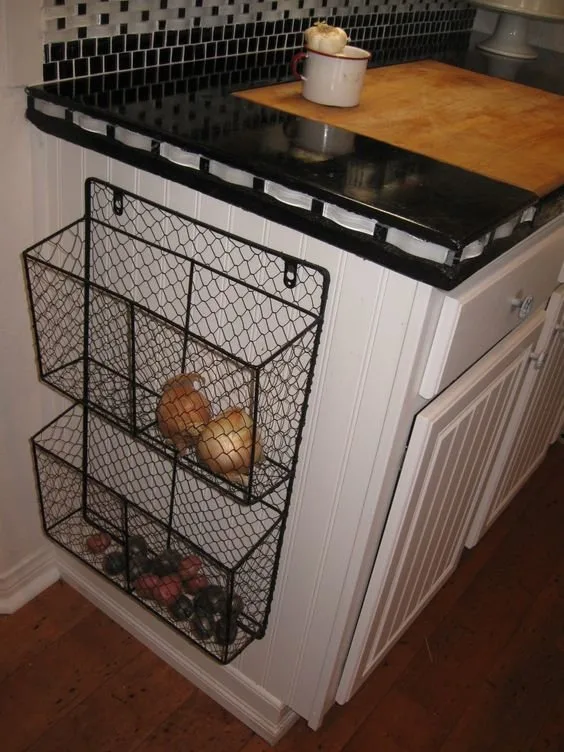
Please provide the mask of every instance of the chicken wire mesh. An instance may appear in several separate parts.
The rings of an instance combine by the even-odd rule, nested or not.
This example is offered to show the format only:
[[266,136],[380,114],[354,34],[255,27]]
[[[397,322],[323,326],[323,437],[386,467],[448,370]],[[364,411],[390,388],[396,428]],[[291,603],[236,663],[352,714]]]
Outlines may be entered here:
[[[196,222],[99,181],[88,181],[86,216],[25,252],[25,260],[42,379],[72,398],[84,400],[137,435],[141,433],[189,465],[202,476],[248,504],[261,499],[292,475],[305,404],[299,396],[290,408],[279,395],[288,383],[300,385],[296,392],[306,395],[318,340],[328,281],[326,272],[315,266],[268,250]],[[222,427],[215,425],[210,441],[217,455],[202,461],[207,449],[198,452],[197,433],[179,419],[181,395],[160,424],[155,412],[169,380],[188,372],[196,376],[205,405],[201,423],[235,409],[245,425],[224,426],[240,442],[241,429],[245,432],[248,458],[225,450]],[[272,363],[285,361],[275,380]]]
[[266,629],[327,294],[328,273],[319,267],[244,241],[92,178],[86,182],[86,215],[23,253],[41,378],[78,403],[34,437],[34,454],[44,525],[48,535],[171,624],[222,663],[228,662]]

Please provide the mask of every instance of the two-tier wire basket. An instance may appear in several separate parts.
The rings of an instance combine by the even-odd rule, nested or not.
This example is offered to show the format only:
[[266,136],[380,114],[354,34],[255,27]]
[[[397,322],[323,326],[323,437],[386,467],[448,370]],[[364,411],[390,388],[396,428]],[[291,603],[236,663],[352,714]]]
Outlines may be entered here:
[[47,535],[175,628],[221,663],[228,663],[266,630],[319,342],[329,282],[327,271],[306,261],[253,244],[99,180],[88,179],[85,188],[85,216],[23,252],[41,379],[71,399],[73,405],[32,438],[43,524]]

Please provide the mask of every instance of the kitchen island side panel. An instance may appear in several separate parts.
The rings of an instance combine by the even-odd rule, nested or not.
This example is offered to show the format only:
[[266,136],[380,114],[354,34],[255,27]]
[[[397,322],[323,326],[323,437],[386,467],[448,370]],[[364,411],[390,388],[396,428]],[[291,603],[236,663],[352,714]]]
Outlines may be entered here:
[[102,178],[206,223],[328,268],[331,279],[326,317],[310,400],[271,617],[265,638],[253,645],[226,670],[238,672],[317,726],[333,699],[335,683],[361,603],[413,414],[420,405],[412,376],[427,347],[424,331],[439,309],[435,292],[425,285],[218,200],[41,133],[34,130],[35,197],[38,205],[36,235],[42,237],[83,213],[83,184],[86,177]]

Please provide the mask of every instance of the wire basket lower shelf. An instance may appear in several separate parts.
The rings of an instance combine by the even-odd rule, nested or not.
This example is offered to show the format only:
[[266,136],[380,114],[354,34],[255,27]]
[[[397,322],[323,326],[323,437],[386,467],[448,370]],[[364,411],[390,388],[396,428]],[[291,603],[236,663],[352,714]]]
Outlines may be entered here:
[[124,432],[102,416],[77,404],[68,409],[32,439],[44,526],[49,537],[161,618],[222,664],[232,661],[249,643],[265,634],[284,518],[274,505],[242,505],[213,489],[166,456]]

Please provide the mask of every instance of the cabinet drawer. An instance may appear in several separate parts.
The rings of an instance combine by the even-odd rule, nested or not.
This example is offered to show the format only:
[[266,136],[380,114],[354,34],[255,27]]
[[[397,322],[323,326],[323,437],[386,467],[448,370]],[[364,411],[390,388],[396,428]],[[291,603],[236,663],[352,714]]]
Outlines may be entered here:
[[556,285],[564,268],[564,218],[558,218],[505,254],[445,296],[438,323],[419,390],[422,397],[432,398],[454,380],[500,340],[546,302]]

